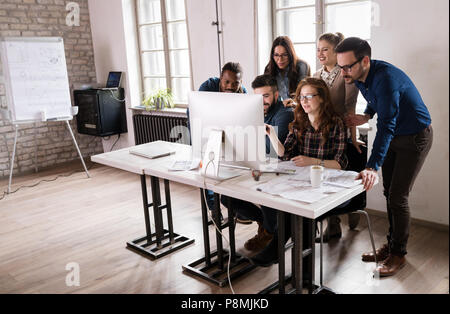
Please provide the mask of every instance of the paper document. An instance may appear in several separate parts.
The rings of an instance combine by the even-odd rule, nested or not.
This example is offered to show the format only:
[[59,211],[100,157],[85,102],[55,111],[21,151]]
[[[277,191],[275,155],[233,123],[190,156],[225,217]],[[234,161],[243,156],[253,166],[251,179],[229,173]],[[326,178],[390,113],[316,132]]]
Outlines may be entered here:
[[200,164],[200,159],[195,159],[193,160],[178,160],[174,161],[172,165],[167,169],[170,171],[186,171],[193,170],[198,168]]
[[349,171],[330,169],[326,169],[325,179],[324,183],[343,187],[348,188],[355,186],[362,183],[362,180],[355,180],[355,179],[358,175],[358,173],[353,171]]
[[[346,171],[330,169],[325,169],[324,180],[320,188],[312,188],[310,181],[310,167],[296,167],[296,174],[289,176],[283,176],[275,178],[261,185],[257,186],[257,190],[266,193],[273,195],[277,195],[287,199],[309,203],[314,203],[332,194],[351,187],[361,184],[361,180],[355,180],[358,173],[350,171]],[[287,163],[281,166],[291,167]]]
[[330,194],[335,193],[344,189],[343,187],[334,186],[332,185],[324,184],[319,188],[313,188],[309,182],[296,180],[291,180],[287,177],[279,177],[281,178],[276,178],[258,186],[256,190],[273,195],[277,195],[287,199],[309,203],[312,203],[320,200],[326,197]]

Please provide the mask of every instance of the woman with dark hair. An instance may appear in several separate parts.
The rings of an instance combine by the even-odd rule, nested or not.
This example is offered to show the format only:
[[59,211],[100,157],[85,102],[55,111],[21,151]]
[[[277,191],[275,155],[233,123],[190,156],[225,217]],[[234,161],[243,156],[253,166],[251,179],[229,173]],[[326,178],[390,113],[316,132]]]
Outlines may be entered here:
[[[296,166],[302,167],[316,165],[320,165],[327,168],[336,169],[346,169],[348,162],[345,152],[346,144],[346,129],[341,119],[334,111],[329,90],[327,85],[322,79],[312,78],[306,78],[301,81],[298,86],[295,97],[297,104],[294,114],[294,121],[289,125],[290,132],[286,139],[284,145],[279,141],[274,128],[268,125],[266,127],[267,133],[279,157],[285,160],[292,160]],[[266,267],[269,266],[277,261],[278,243],[277,232],[274,236],[268,246],[252,258],[252,262],[257,265]],[[290,236],[290,222],[286,222],[286,227],[285,242]],[[345,206],[345,203],[340,206]]]
[[285,105],[285,106],[292,102],[292,96],[295,94],[298,84],[302,79],[311,75],[310,66],[304,61],[298,58],[295,51],[292,41],[286,36],[279,36],[274,41],[271,50],[271,57],[269,62],[265,69],[264,74],[269,75],[276,78],[281,99]]
[[[330,91],[331,100],[335,112],[344,120],[345,116],[349,114],[355,114],[356,103],[359,91],[354,84],[346,84],[344,78],[341,74],[341,70],[337,63],[337,54],[334,50],[340,42],[344,40],[344,35],[338,32],[336,33],[325,33],[320,36],[317,45],[317,57],[322,66],[312,77],[320,78],[326,82]],[[336,216],[328,218],[328,224],[323,236],[324,242],[328,242],[332,238],[340,238],[342,234],[340,223],[340,218]],[[358,137],[356,127],[349,127],[348,129],[350,146],[348,148],[348,154],[349,158],[362,153],[360,146],[365,143],[360,142],[357,138]],[[354,229],[358,225],[360,216],[356,213],[349,213],[348,220],[350,229]],[[320,239],[315,240],[320,242]]]

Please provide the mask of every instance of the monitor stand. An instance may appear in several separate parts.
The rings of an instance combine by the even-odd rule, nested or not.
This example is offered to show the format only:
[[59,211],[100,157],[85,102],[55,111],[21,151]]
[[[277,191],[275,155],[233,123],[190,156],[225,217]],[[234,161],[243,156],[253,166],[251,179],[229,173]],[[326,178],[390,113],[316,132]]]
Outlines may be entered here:
[[221,181],[236,177],[242,174],[238,169],[229,169],[220,165],[220,159],[222,148],[223,130],[210,130],[209,136],[204,156],[202,162],[202,167],[201,174],[206,177],[212,179],[216,180]]
[[228,169],[224,167],[220,166],[219,169],[219,173],[216,177],[216,175],[211,175],[207,174],[203,175],[207,178],[213,179],[215,180],[222,181],[236,177],[240,176],[242,174],[241,171],[240,171],[236,169]]

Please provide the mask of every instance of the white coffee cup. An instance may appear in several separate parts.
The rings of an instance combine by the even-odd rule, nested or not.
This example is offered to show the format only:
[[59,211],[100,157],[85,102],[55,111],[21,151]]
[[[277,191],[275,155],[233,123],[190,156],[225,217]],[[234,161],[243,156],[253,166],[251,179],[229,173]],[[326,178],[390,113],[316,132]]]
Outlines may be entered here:
[[313,165],[315,166],[311,166],[310,173],[311,186],[314,188],[318,188],[321,186],[324,176],[324,167],[317,165]]

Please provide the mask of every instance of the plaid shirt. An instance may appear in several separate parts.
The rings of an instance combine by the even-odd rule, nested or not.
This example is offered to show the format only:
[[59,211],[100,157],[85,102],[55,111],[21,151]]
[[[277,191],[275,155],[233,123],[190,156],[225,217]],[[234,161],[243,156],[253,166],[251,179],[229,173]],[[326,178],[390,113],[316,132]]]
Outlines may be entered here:
[[348,160],[345,154],[346,144],[346,129],[341,119],[339,119],[337,124],[332,128],[330,130],[327,141],[321,146],[322,132],[316,131],[311,125],[306,129],[304,133],[300,135],[301,140],[298,139],[298,130],[296,129],[289,133],[284,144],[285,150],[285,154],[282,159],[285,160],[289,160],[299,155],[326,160],[335,160],[340,164],[342,169],[346,169],[348,162]]

